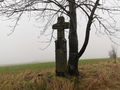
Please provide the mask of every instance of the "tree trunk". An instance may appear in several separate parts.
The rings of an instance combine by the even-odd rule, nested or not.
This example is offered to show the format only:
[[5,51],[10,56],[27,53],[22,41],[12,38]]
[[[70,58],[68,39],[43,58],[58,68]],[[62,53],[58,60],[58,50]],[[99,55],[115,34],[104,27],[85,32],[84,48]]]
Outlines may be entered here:
[[90,29],[86,30],[85,40],[83,45],[76,58],[77,59],[78,59],[82,56],[85,51],[89,41],[90,33]]
[[75,0],[69,0],[69,9],[70,23],[69,39],[69,53],[68,68],[68,74],[71,75],[78,75],[78,59],[76,59],[76,57],[78,53],[78,43],[77,30],[76,32],[77,26],[77,20],[76,13]]
[[91,13],[89,17],[88,16],[88,21],[87,25],[86,30],[85,40],[83,45],[76,58],[77,59],[78,59],[82,56],[85,51],[89,41],[90,33],[91,27],[94,17],[93,17],[95,13],[95,9],[96,11],[98,4],[99,6],[99,1],[101,0],[96,0],[95,4],[92,10],[91,9]]
[[68,73],[71,75],[79,75],[78,66],[78,61],[81,56],[82,56],[85,51],[89,41],[90,34],[90,30],[92,23],[94,16],[93,18],[96,9],[97,9],[98,4],[99,6],[99,1],[101,0],[96,0],[95,5],[91,11],[91,13],[89,17],[88,16],[88,21],[87,25],[86,30],[85,40],[82,47],[79,52],[78,54],[78,41],[76,29],[77,29],[77,22],[76,11],[75,4],[75,0],[69,0],[69,4],[70,18],[70,26],[69,41],[69,51],[70,49],[69,54],[68,69]]

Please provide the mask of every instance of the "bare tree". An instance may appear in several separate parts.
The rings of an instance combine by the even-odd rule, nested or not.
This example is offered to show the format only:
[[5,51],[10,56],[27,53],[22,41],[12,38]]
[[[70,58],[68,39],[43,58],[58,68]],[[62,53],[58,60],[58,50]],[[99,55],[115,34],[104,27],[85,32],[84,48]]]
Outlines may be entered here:
[[[103,32],[108,36],[111,41],[115,43],[115,41],[110,37],[120,38],[118,37],[117,37],[115,33],[120,31],[116,27],[116,22],[114,16],[116,12],[118,14],[120,11],[119,0],[96,0],[3,0],[1,1],[0,2],[0,13],[2,16],[4,15],[8,17],[8,18],[12,18],[16,20],[13,29],[13,33],[14,31],[16,26],[22,15],[28,12],[28,14],[34,13],[39,19],[44,18],[44,19],[47,18],[48,20],[45,26],[44,31],[46,31],[48,26],[52,24],[50,23],[53,23],[57,16],[66,16],[70,21],[69,41],[69,51],[68,70],[68,74],[71,75],[79,75],[78,67],[78,63],[79,59],[83,54],[88,44],[90,35],[91,28],[92,24],[96,29],[98,32],[103,33]],[[84,42],[82,47],[78,53],[78,45],[77,26],[77,14],[79,13],[83,13],[81,17],[85,16],[88,18],[86,19],[87,25],[85,26],[86,28],[86,33]]]
[[112,48],[110,52],[109,50],[109,55],[110,59],[114,61],[114,63],[117,63],[117,50],[114,45],[113,47],[112,45]]

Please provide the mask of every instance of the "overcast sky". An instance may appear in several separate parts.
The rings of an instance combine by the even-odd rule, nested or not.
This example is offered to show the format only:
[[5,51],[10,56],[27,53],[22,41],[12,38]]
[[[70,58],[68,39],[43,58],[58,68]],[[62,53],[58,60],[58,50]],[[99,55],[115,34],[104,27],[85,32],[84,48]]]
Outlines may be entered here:
[[[42,23],[34,24],[37,22],[34,20],[29,20],[27,17],[27,16],[22,18],[15,30],[12,34],[8,36],[8,34],[10,34],[12,28],[10,27],[11,25],[11,21],[9,20],[2,21],[5,19],[1,19],[0,22],[0,65],[13,64],[25,63],[38,62],[55,61],[55,45],[54,43],[55,39],[53,39],[49,47],[45,49],[44,48],[50,43],[47,43],[48,40],[50,36],[50,34],[49,30],[45,34],[41,36],[40,34],[41,28],[38,28],[38,26]],[[91,30],[90,40],[87,48],[85,52],[82,57],[83,58],[104,58],[109,56],[109,51],[113,48],[110,46],[114,45],[108,38],[107,36],[96,33],[96,31],[93,27],[93,30]],[[78,24],[78,28],[79,48],[80,49],[83,43],[84,39],[85,32],[85,27],[84,20],[80,19],[82,22]],[[116,49],[117,47],[117,53],[119,57],[120,55],[120,47],[115,45]],[[68,30],[66,30],[66,39],[68,39]],[[51,26],[49,29],[51,29],[53,27]]]
[[[49,35],[46,34],[40,37],[39,32],[40,34],[40,28],[36,27],[34,23],[34,21],[29,21],[28,19],[24,18],[16,28],[15,32],[13,33],[9,36],[8,35],[11,31],[9,30],[13,28],[8,27],[10,26],[10,22],[8,21],[1,21],[0,24],[0,65],[9,64],[23,63],[40,62],[51,61],[55,61],[55,52],[54,38],[51,44],[47,49],[43,50],[42,49],[46,47],[48,44],[49,43],[45,43],[48,41]],[[105,36],[104,35],[96,34],[96,31],[94,30],[92,30],[89,43],[87,48],[82,58],[101,58],[108,57],[108,53],[111,49],[111,45],[112,45],[111,41]],[[84,34],[83,30],[80,30],[80,29],[85,29],[79,27],[78,32],[78,33],[82,33],[78,36],[79,38],[79,49],[82,44],[84,40]],[[118,52],[118,53],[120,57],[120,50],[118,46],[117,48]],[[66,38],[68,38],[68,33],[66,33]],[[66,31],[68,31],[67,29]]]

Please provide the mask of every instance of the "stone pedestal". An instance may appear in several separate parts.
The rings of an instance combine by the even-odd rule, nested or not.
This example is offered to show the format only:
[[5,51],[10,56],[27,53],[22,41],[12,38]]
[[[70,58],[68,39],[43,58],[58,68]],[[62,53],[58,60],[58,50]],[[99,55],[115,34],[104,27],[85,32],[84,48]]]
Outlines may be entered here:
[[65,39],[63,40],[56,40],[55,42],[55,46],[56,46],[55,50],[56,54],[55,52],[56,66],[56,75],[59,76],[64,76],[65,73],[67,69],[67,50],[66,52],[67,48],[66,41]]

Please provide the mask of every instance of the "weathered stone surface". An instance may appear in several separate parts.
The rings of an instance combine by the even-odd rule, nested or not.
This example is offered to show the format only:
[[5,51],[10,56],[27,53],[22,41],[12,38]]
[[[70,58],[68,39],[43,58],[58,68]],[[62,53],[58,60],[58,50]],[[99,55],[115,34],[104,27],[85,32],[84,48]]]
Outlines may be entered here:
[[55,52],[56,66],[56,75],[59,76],[64,76],[65,73],[67,69],[67,48],[66,41],[64,33],[64,29],[68,29],[69,27],[69,23],[67,22],[65,22],[64,17],[58,17],[58,22],[55,24],[54,24],[52,28],[55,29],[57,29],[57,40],[55,42]]

